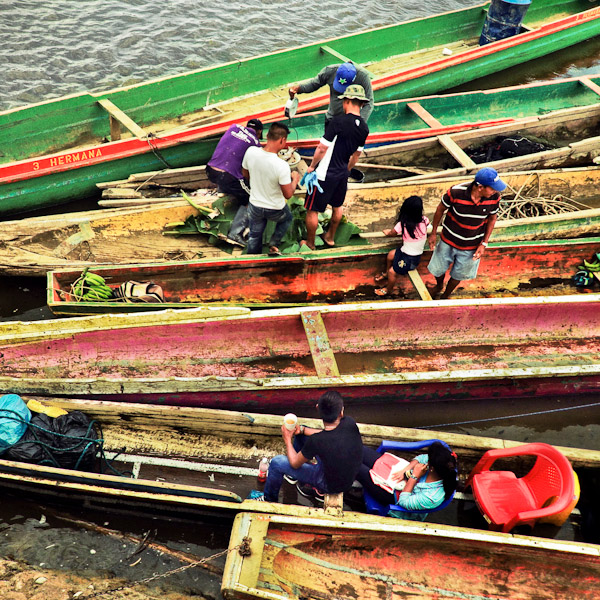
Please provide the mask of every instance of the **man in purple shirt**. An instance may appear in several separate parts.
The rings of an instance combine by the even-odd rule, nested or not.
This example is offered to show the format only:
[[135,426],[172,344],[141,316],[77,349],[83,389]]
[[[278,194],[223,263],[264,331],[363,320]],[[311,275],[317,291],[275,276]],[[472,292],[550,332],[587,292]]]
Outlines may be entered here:
[[207,175],[210,181],[217,185],[220,192],[233,196],[237,200],[239,207],[233,220],[228,234],[229,238],[241,244],[246,245],[242,235],[244,231],[248,226],[248,216],[247,211],[250,190],[249,186],[242,173],[242,163],[246,150],[252,146],[260,147],[260,141],[262,137],[263,125],[259,119],[250,119],[245,126],[233,124],[222,136],[206,168]]

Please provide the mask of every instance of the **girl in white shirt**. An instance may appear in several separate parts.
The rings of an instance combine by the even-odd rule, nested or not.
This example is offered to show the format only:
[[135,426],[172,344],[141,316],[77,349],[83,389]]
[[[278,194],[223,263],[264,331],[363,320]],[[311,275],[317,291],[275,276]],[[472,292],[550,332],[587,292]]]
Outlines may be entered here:
[[381,283],[387,280],[387,286],[375,290],[375,294],[379,296],[391,295],[397,282],[398,275],[404,275],[416,268],[420,261],[427,238],[427,227],[430,221],[423,213],[423,202],[420,196],[410,196],[403,203],[399,211],[396,224],[393,229],[383,230],[384,234],[389,237],[401,236],[403,243],[401,247],[388,253],[386,260],[386,271],[375,277],[375,283]]

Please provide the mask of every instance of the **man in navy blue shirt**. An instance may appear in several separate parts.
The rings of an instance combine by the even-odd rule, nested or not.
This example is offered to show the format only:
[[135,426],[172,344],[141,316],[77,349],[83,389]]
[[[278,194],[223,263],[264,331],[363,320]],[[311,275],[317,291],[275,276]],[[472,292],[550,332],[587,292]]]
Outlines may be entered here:
[[343,214],[342,206],[345,198],[349,173],[356,163],[362,151],[369,132],[366,122],[361,116],[361,108],[368,100],[361,85],[350,85],[340,97],[343,101],[344,114],[335,117],[327,123],[324,136],[320,141],[307,172],[316,172],[318,181],[322,191],[315,185],[311,192],[307,193],[305,203],[306,213],[307,239],[302,241],[300,245],[307,245],[311,250],[315,250],[315,236],[318,225],[318,213],[325,211],[328,205],[332,206],[332,215],[327,232],[322,239],[326,246],[335,246],[335,234]]

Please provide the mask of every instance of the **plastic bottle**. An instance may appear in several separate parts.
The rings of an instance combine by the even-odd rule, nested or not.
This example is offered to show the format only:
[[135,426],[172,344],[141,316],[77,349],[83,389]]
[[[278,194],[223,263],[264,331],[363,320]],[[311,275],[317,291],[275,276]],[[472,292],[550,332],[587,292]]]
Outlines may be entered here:
[[265,482],[267,478],[269,461],[266,457],[263,457],[259,464],[258,473],[258,481],[262,483],[264,483]]

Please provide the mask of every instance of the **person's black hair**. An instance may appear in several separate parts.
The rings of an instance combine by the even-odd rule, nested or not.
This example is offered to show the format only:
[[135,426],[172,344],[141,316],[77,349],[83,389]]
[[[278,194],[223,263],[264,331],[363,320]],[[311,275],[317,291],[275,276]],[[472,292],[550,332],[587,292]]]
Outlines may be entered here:
[[400,222],[411,238],[415,238],[415,232],[416,228],[423,220],[423,201],[421,197],[417,196],[411,196],[405,199],[398,212],[396,220],[396,223]]
[[271,125],[267,134],[267,139],[272,140],[278,140],[289,135],[290,131],[289,127],[285,124],[281,122],[275,122],[271,124]]
[[446,501],[456,489],[457,485],[457,463],[456,456],[445,446],[439,442],[433,442],[428,450],[428,463],[442,479]]
[[334,423],[340,415],[344,407],[342,396],[336,391],[327,391],[318,399],[318,407],[321,418],[325,423]]

